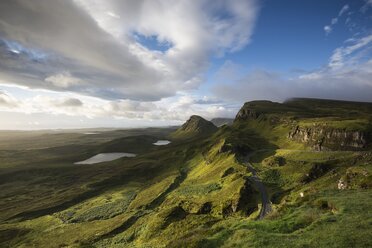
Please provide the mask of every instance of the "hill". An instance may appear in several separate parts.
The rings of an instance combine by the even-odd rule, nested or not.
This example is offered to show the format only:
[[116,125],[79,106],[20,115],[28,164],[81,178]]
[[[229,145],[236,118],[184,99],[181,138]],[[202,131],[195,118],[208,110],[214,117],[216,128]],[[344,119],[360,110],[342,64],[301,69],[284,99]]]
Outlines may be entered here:
[[[257,128],[265,128],[268,132],[271,126],[282,132],[277,139],[287,143],[292,139],[318,150],[356,150],[366,148],[371,145],[372,123],[372,103],[367,103],[314,99],[299,99],[288,100],[282,104],[268,101],[256,101],[245,103],[237,114],[235,121],[237,123],[241,123],[245,121],[249,121],[249,125],[258,125]],[[263,129],[258,131],[264,134]]]
[[219,127],[225,125],[231,125],[233,123],[234,119],[232,118],[214,118],[210,121],[216,126]]
[[[370,238],[372,218],[368,210],[372,203],[372,191],[371,104],[315,99],[293,99],[283,103],[264,101],[247,102],[242,107],[231,126],[217,127],[198,116],[191,117],[176,133],[183,135],[183,139],[173,139],[171,144],[157,147],[151,144],[157,139],[165,139],[173,130],[155,131],[143,130],[141,136],[137,132],[128,136],[129,130],[116,139],[108,140],[103,133],[97,138],[90,136],[79,136],[80,144],[36,150],[1,150],[0,199],[0,245],[7,247],[175,247],[372,247]],[[133,158],[122,158],[114,161],[84,166],[73,165],[73,161],[78,161],[97,152],[125,152],[130,149],[139,154]],[[63,134],[58,139],[77,139]],[[39,137],[34,139],[35,146],[41,146]],[[105,134],[110,137],[120,131]],[[43,136],[43,144],[50,136]]]
[[217,128],[212,122],[208,121],[201,117],[196,115],[192,115],[181,127],[172,134],[173,137],[191,137],[201,135],[208,135],[217,131]]

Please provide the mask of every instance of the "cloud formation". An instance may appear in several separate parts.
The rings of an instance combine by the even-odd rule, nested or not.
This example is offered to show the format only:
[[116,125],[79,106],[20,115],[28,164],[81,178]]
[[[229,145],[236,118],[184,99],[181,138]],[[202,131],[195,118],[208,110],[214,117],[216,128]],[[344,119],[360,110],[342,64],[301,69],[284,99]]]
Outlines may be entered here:
[[11,109],[18,107],[18,102],[15,98],[4,92],[0,91],[0,108],[3,107]]
[[[156,101],[166,97],[174,96],[177,92],[196,88],[202,81],[210,56],[223,56],[224,53],[237,51],[249,43],[258,10],[256,0],[213,0],[191,1],[183,0],[175,2],[168,0],[110,0],[106,1],[90,0],[71,0],[61,1],[39,0],[34,1],[20,0],[2,0],[0,4],[0,77],[8,82],[35,88],[75,92],[107,99],[128,99],[142,101]],[[154,42],[170,44],[169,50],[164,51],[152,50],[137,39],[136,34],[145,38],[156,37]]]
[[[109,123],[118,120],[131,120],[132,122],[136,120],[142,120],[142,124],[152,122],[164,122],[180,124],[194,114],[197,114],[209,119],[216,117],[231,117],[235,115],[236,110],[236,106],[232,107],[221,101],[206,96],[202,97],[187,95],[179,95],[153,102],[148,102],[129,100],[106,100],[98,98],[84,96],[73,93],[64,94],[56,92],[47,92],[46,94],[40,90],[21,89],[9,86],[9,90],[14,90],[18,96],[7,93],[0,92],[0,110],[4,114],[5,112],[13,115],[18,114],[28,115],[31,121],[38,121],[38,119],[32,120],[33,116],[45,115],[46,114],[53,116],[52,119],[56,119],[63,120],[70,117],[94,119],[96,120],[105,119],[105,123]],[[20,98],[19,95],[28,95],[28,98]]]
[[[265,70],[255,70],[248,73],[227,83],[221,82],[214,87],[213,90],[217,97],[226,101],[244,102],[251,100],[268,99],[276,101],[283,101],[294,96],[298,97],[327,98],[343,100],[368,101],[372,101],[372,60],[370,59],[372,48],[372,35],[368,35],[363,37],[350,39],[346,42],[346,45],[335,49],[329,60],[328,65],[312,72],[289,78],[277,73],[272,72]],[[228,76],[238,65],[231,63],[226,63],[220,70],[222,74],[226,73]]]
[[349,11],[350,8],[348,4],[345,4],[340,10],[337,16],[331,19],[331,23],[328,25],[324,26],[324,30],[326,35],[328,35],[333,31],[333,27],[338,23],[339,19],[340,18]]

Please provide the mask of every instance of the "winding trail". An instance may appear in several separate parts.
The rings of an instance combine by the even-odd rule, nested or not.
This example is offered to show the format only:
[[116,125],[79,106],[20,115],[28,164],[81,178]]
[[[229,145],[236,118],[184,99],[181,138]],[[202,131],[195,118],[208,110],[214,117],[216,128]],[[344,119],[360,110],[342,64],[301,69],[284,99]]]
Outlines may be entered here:
[[264,218],[267,214],[271,212],[272,208],[271,207],[271,203],[265,186],[257,175],[257,172],[249,161],[249,157],[253,155],[254,154],[249,154],[244,158],[243,162],[247,167],[249,170],[253,175],[251,178],[254,184],[259,191],[261,195],[262,206],[260,212],[258,219],[260,220]]

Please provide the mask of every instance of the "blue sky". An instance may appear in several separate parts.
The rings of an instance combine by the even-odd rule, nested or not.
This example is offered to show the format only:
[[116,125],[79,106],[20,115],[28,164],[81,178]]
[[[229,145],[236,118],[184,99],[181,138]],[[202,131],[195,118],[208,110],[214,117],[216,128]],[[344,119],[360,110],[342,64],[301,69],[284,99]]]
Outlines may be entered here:
[[0,118],[8,120],[0,125],[0,129],[25,129],[112,126],[118,127],[167,125],[180,124],[192,114],[198,114],[210,119],[214,117],[233,117],[244,102],[259,99],[282,101],[291,97],[311,97],[363,101],[372,101],[372,0],[331,0],[327,1],[293,0],[217,0],[187,1],[153,0],[129,1],[70,0],[62,1],[38,0],[29,5],[9,0],[3,0],[0,5]]
[[[306,72],[314,71],[326,66],[335,49],[344,45],[345,40],[355,37],[362,37],[371,33],[372,25],[372,8],[367,8],[368,1],[360,0],[350,1],[344,0],[319,1],[304,0],[302,1],[290,0],[277,1],[273,0],[260,1],[260,11],[250,43],[239,52],[232,53],[228,53],[223,57],[213,58],[211,66],[208,71],[207,84],[203,85],[204,92],[209,91],[216,79],[216,73],[225,62],[229,61],[239,65],[240,69],[239,73],[248,72],[257,69],[267,70],[281,74],[287,77],[291,77]],[[332,26],[332,31],[327,34],[323,28],[331,23],[333,18],[338,18],[337,23]],[[339,16],[340,12],[347,5],[348,11]],[[355,25],[352,30],[349,26],[351,23]],[[349,19],[350,21],[349,25],[345,22]]]
[[[327,1],[301,0],[303,1],[289,0],[278,1],[272,0],[267,0],[262,2],[261,9],[252,38],[252,42],[239,52],[229,54],[225,57],[220,59],[215,59],[215,64],[223,64],[225,60],[230,60],[236,63],[244,65],[247,69],[260,68],[281,72],[290,72],[293,70],[313,70],[327,64],[330,56],[336,48],[342,46],[345,40],[354,36],[360,30],[354,31],[350,31],[344,24],[348,16],[344,15],[339,18],[339,23],[335,25],[332,32],[328,35],[325,35],[324,26],[329,24],[332,18],[337,17],[341,9],[347,5],[355,12],[352,16],[360,15],[359,10],[366,2],[362,0],[350,1],[333,0]],[[357,22],[358,27],[372,28],[372,21],[369,10],[369,22],[363,22],[357,18],[353,19]],[[368,18],[367,12],[364,18]]]

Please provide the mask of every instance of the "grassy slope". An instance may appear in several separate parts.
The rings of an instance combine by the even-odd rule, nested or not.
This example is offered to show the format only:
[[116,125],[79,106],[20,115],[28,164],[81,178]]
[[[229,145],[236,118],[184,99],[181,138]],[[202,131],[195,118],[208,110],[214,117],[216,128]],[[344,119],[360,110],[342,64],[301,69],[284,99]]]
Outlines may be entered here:
[[[253,132],[271,143],[271,147],[276,146],[272,151],[269,146],[256,142],[256,149],[266,149],[253,156],[252,161],[264,183],[269,187],[274,205],[274,211],[265,220],[258,222],[232,220],[213,226],[217,230],[205,242],[211,246],[264,247],[371,247],[370,234],[372,227],[372,216],[368,207],[372,202],[371,186],[372,182],[372,155],[371,151],[350,152],[346,151],[338,152],[314,152],[300,144],[289,141],[285,138],[293,124],[292,120],[311,123],[311,118],[317,117],[317,121],[322,124],[329,123],[329,118],[336,118],[344,121],[337,127],[349,129],[365,130],[366,125],[360,126],[360,118],[364,118],[363,124],[370,125],[371,105],[345,102],[337,103],[335,108],[334,103],[318,100],[300,100],[290,103],[286,106],[277,106],[276,111],[270,111],[270,107],[259,106],[261,112],[267,112],[264,117],[242,123],[235,123],[239,130],[248,133]],[[355,177],[354,189],[339,191],[337,187],[338,180],[343,177],[349,171],[361,171],[369,176]],[[324,165],[324,170],[310,177],[312,169],[319,164]],[[317,113],[301,112],[310,106],[315,108]],[[301,111],[287,109],[286,115],[280,114],[289,106],[294,109],[301,105]],[[354,118],[350,117],[350,110],[355,110],[359,114],[354,113]],[[278,157],[284,162],[284,166],[278,163]],[[364,184],[369,185],[366,189],[362,188]]]
[[[366,104],[301,99],[274,107],[266,102],[255,105],[266,115],[256,120],[237,123],[230,127],[225,126],[212,136],[196,137],[179,139],[164,147],[155,147],[150,144],[155,138],[165,138],[167,131],[159,134],[141,132],[147,136],[125,138],[88,145],[82,140],[81,147],[67,146],[58,148],[29,151],[1,151],[7,155],[1,174],[0,193],[0,241],[3,246],[36,247],[217,247],[371,247],[370,235],[372,220],[369,208],[372,203],[371,185],[372,165],[372,155],[370,151],[315,152],[301,144],[289,141],[286,137],[294,122],[308,123],[315,118],[319,123],[337,119],[348,127],[358,128],[361,118],[370,125],[370,105]],[[249,216],[245,210],[232,213],[227,211],[230,204],[238,199],[242,187],[248,182],[251,175],[233,154],[246,152],[257,150],[251,161],[270,192],[274,211],[262,221],[255,221],[259,208],[259,195],[254,189],[247,195],[248,203],[244,209],[254,209]],[[141,156],[88,166],[73,166],[71,162],[101,151],[126,151],[130,148]],[[337,190],[338,180],[346,175],[354,175],[352,189]],[[24,162],[27,155],[31,162]],[[82,155],[75,151],[84,151]]]

